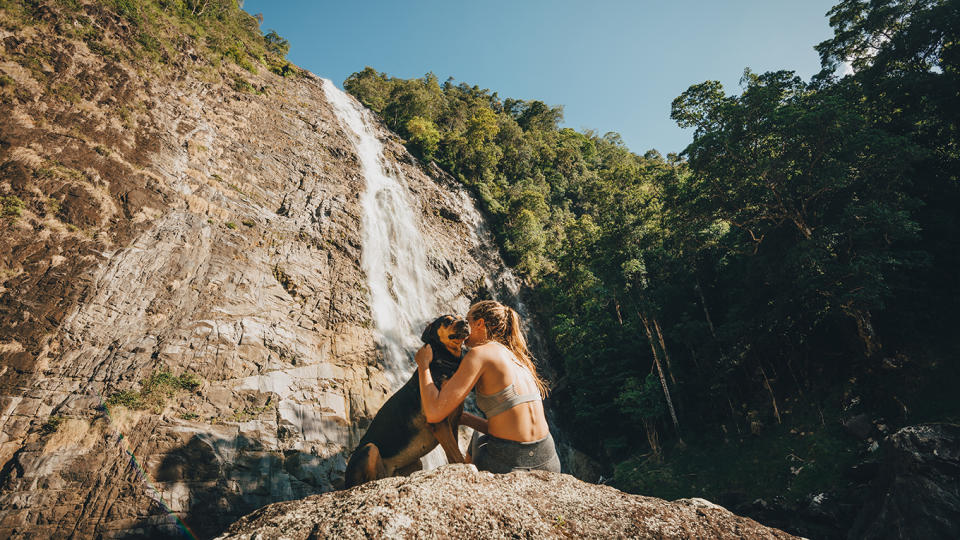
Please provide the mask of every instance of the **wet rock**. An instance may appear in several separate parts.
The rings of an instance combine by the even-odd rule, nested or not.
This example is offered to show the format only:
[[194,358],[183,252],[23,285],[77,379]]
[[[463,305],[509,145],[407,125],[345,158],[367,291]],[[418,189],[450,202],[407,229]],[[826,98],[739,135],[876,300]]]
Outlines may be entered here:
[[704,499],[683,499],[672,502],[624,493],[610,487],[585,483],[568,475],[534,471],[497,475],[478,471],[471,465],[448,465],[432,471],[371,482],[352,489],[267,506],[234,523],[219,539],[394,538],[690,538],[784,539],[796,537],[734,514]]

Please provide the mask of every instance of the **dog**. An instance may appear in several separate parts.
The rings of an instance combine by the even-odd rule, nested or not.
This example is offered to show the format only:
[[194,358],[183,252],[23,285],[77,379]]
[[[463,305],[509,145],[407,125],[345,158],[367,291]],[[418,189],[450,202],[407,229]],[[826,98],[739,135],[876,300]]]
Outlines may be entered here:
[[[408,381],[383,404],[347,462],[344,485],[348,488],[370,481],[396,475],[408,474],[420,468],[420,458],[441,444],[449,463],[464,463],[464,458],[459,448],[456,435],[463,409],[462,404],[443,421],[435,424],[428,423],[422,409],[418,374],[416,370]],[[423,332],[421,340],[431,346],[433,356],[429,368],[438,388],[456,372],[463,357],[462,344],[470,332],[466,319],[444,314],[431,323]]]

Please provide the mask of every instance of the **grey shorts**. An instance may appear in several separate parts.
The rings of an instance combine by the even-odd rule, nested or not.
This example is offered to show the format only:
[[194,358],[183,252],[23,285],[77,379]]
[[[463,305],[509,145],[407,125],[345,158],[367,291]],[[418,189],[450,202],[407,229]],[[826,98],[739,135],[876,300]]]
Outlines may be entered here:
[[543,470],[560,473],[561,468],[554,441],[549,433],[546,437],[537,441],[527,442],[520,442],[502,439],[489,435],[481,435],[475,431],[470,446],[472,461],[478,469],[495,473],[507,473],[519,470]]

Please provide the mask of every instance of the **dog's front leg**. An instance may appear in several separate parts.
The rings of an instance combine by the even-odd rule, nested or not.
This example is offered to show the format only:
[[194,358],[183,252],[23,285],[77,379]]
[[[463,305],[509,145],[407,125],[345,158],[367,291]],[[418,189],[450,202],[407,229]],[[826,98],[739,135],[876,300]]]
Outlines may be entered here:
[[459,421],[463,408],[461,406],[440,423],[432,424],[428,424],[432,432],[444,450],[448,463],[466,463],[458,443],[457,432],[459,425]]

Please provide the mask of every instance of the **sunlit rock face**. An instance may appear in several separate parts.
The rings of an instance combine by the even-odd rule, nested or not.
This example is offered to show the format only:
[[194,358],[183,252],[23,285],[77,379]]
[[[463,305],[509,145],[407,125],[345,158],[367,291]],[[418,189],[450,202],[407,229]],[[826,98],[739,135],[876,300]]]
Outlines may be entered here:
[[[369,269],[364,267],[366,174],[357,144],[331,106],[320,78],[238,72],[262,93],[238,92],[232,82],[183,60],[158,73],[94,54],[82,42],[40,35],[26,28],[0,34],[0,73],[14,81],[21,94],[0,104],[0,194],[25,201],[21,214],[0,225],[0,536],[78,537],[179,534],[183,529],[205,538],[261,505],[328,491],[340,485],[346,456],[410,362],[387,361],[384,331],[373,318]],[[472,299],[483,294],[509,295],[516,285],[491,244],[471,199],[455,182],[410,157],[397,138],[367,114],[368,128],[380,145],[380,167],[401,191],[421,240],[412,256],[432,298],[406,324],[407,332],[440,313],[464,313]],[[70,101],[41,91],[33,73],[11,60],[43,39],[58,52],[49,60],[49,76],[77,87]],[[404,300],[394,276],[389,268],[383,278],[388,296]],[[161,382],[187,374],[192,382],[180,390]],[[412,341],[407,334],[400,350],[408,354]]]

